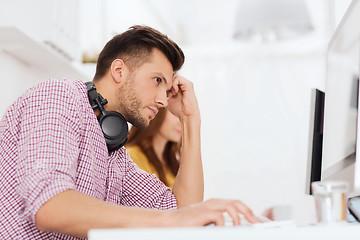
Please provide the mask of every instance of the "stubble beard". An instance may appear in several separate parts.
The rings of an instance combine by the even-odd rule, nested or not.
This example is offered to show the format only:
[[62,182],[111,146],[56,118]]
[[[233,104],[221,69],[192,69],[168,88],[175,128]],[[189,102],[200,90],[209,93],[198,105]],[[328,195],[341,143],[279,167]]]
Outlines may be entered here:
[[118,104],[117,109],[119,109],[122,113],[126,120],[134,126],[138,128],[142,129],[148,126],[148,122],[142,116],[140,111],[143,105],[141,100],[139,99],[138,94],[135,90],[134,85],[134,78],[133,76],[129,76],[126,80],[126,82],[123,87],[118,90],[117,93],[117,99],[119,100]]

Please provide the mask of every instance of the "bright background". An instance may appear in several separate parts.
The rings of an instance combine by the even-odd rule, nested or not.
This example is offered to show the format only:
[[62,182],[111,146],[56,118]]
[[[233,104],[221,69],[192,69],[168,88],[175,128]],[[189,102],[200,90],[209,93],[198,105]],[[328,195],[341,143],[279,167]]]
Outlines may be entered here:
[[233,39],[238,5],[246,0],[228,0],[224,1],[206,0],[134,0],[130,1],[118,0],[0,0],[0,69],[2,88],[0,99],[0,113],[4,112],[9,104],[27,88],[48,78],[79,78],[85,81],[92,80],[95,64],[81,64],[82,55],[95,56],[112,36],[135,24],[145,24],[158,29],[180,44],[186,56],[186,62],[180,73],[194,82],[202,116],[202,151],[205,179],[205,198],[240,198],[259,215],[269,206],[286,205],[292,206],[295,218],[299,224],[315,221],[313,198],[305,194],[306,173],[309,149],[309,133],[311,88],[325,89],[326,45],[351,1],[347,0],[306,0],[313,28],[312,32],[293,38],[276,41],[255,42]]

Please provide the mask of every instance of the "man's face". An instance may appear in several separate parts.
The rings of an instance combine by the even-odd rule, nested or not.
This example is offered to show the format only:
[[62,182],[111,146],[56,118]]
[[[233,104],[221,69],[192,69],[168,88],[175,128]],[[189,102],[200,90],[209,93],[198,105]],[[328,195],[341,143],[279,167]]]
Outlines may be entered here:
[[118,90],[117,99],[119,100],[117,109],[122,113],[128,122],[139,128],[143,128],[149,125],[150,121],[154,118],[157,113],[159,108],[167,106],[167,91],[171,89],[173,77],[173,69],[171,64],[166,57],[161,51],[154,49],[150,58],[150,60],[134,70],[125,80],[124,85]]

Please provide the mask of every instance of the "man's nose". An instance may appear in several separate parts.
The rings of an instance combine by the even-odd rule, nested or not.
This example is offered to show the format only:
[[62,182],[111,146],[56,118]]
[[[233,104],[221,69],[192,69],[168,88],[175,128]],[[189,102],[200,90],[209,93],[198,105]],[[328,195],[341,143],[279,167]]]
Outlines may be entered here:
[[168,106],[168,102],[167,93],[166,91],[160,91],[162,92],[158,94],[156,100],[157,105],[160,107],[166,108]]

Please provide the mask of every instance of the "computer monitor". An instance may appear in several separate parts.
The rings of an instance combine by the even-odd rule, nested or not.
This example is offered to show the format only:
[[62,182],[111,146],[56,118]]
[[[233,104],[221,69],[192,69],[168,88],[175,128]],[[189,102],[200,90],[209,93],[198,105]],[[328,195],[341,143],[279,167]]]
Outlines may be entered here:
[[323,136],[324,110],[325,98],[325,93],[319,89],[312,89],[311,96],[311,102],[309,132],[309,154],[307,168],[306,185],[305,194],[312,194],[311,183],[315,181],[321,181],[321,172],[322,158]]
[[360,156],[360,152],[358,149],[360,145],[359,136],[359,120],[358,113],[359,89],[360,49],[360,0],[353,0],[332,37],[328,45],[324,113],[323,144],[321,170],[321,181],[330,180],[344,180],[349,182],[349,194],[360,194],[360,180],[359,176]]

